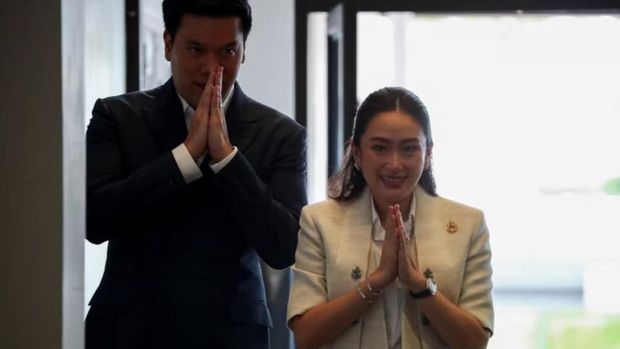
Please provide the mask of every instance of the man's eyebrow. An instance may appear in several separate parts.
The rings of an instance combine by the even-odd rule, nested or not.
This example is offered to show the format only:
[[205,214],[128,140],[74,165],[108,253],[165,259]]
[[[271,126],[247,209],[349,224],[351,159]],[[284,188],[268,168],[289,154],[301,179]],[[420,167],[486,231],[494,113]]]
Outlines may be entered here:
[[[393,139],[379,136],[375,136],[370,138],[371,141],[377,141],[385,143],[395,142],[394,141]],[[398,142],[403,143],[408,143],[413,142],[418,143],[420,142],[418,138],[417,137],[414,137],[405,139],[401,140],[398,140]]]
[[186,44],[197,45],[202,46],[202,43],[199,42],[195,40],[189,39],[187,39],[185,40]]

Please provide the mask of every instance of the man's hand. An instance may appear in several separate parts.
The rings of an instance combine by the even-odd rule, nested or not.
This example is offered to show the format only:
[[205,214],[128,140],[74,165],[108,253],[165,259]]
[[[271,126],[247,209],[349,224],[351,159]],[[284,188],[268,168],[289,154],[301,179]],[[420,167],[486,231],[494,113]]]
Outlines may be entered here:
[[233,147],[230,143],[227,130],[226,121],[222,107],[222,87],[223,67],[219,67],[215,73],[215,80],[214,87],[211,92],[208,129],[208,150],[213,161],[218,162],[222,160],[233,151]]
[[215,88],[216,73],[211,72],[196,109],[188,131],[188,135],[184,142],[184,143],[190,154],[195,161],[204,156],[208,151],[208,144],[207,140],[209,124],[209,117],[211,97]]

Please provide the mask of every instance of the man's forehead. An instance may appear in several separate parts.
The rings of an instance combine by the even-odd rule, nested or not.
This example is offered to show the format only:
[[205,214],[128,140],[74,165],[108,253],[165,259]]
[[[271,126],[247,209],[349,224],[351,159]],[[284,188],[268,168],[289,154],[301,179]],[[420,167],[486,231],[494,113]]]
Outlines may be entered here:
[[200,41],[217,41],[221,43],[226,42],[235,42],[243,39],[243,34],[240,21],[238,17],[217,17],[196,16],[192,17],[184,17],[177,33],[189,39]]

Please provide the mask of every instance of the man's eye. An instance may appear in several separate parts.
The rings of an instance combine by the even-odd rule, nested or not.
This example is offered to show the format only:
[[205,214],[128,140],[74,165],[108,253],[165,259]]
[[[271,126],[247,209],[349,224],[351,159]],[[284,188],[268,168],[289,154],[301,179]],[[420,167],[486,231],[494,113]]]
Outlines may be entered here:
[[201,52],[201,48],[196,46],[192,46],[188,47],[188,50],[192,53],[199,53]]
[[226,48],[225,50],[224,48],[224,53],[229,56],[234,56],[236,53],[236,49],[232,48]]

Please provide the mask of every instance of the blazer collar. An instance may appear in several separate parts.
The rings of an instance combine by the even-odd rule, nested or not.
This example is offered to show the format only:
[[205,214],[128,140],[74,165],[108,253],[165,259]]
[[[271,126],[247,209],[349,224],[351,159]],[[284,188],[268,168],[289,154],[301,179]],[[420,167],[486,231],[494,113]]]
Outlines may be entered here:
[[[372,241],[371,237],[372,225],[372,217],[371,194],[367,187],[362,192],[359,197],[346,204],[348,206],[345,211],[342,225],[343,233],[341,243],[339,249],[338,260],[338,264],[353,271],[356,267],[360,269],[362,279],[356,281],[353,277],[348,275],[341,280],[347,280],[343,286],[347,287],[355,284],[360,281],[369,274],[373,270],[369,270],[369,252]],[[433,197],[420,187],[415,188],[415,212],[414,231],[418,252],[421,256],[417,256],[419,261],[423,259],[424,247],[427,241],[432,236],[433,210]]]
[[184,117],[182,104],[177,95],[172,78],[170,78],[165,84],[155,89],[145,92],[148,97],[152,98],[154,102],[151,105],[144,108],[144,116],[151,128],[155,137],[164,151],[170,150],[182,143],[187,136],[187,128]]
[[[146,95],[154,101],[150,106],[146,106],[144,116],[151,127],[156,138],[164,150],[171,150],[183,142],[188,133],[185,122],[182,104],[176,92],[173,80],[171,77],[165,84],[151,91],[147,91]],[[252,106],[255,102],[244,93],[238,83],[235,83],[234,91],[226,117],[226,121],[230,142],[243,152],[248,148],[260,129],[259,116]]]
[[[342,227],[342,238],[338,253],[337,263],[340,267],[334,270],[342,270],[352,274],[334,277],[334,292],[341,294],[356,287],[358,282],[363,280],[377,267],[370,259],[372,221],[371,192],[366,188],[358,198],[350,202],[345,212]],[[376,302],[363,317],[361,326],[357,327],[348,337],[352,346],[360,344],[362,348],[387,347],[387,338],[386,334],[383,302]],[[433,207],[433,198],[419,186],[415,190],[415,231],[419,265],[424,266],[425,253],[434,253],[427,250],[428,242],[432,235]],[[406,303],[402,320],[403,348],[409,347],[417,337],[412,336],[413,332],[419,332],[419,327],[413,325],[417,320],[417,304],[405,296]],[[353,270],[357,268],[361,269],[361,278],[357,281],[353,276]]]
[[[371,236],[372,226],[371,200],[370,191],[366,188],[359,197],[348,203],[349,207],[345,210],[342,228],[342,238],[338,253],[337,263],[340,267],[335,270],[343,270],[350,275],[335,276],[335,292],[342,294],[356,287],[358,283],[366,278],[377,267],[372,260],[370,252],[372,240]],[[370,348],[387,347],[387,340],[385,327],[383,302],[379,301],[374,304],[360,320],[360,326],[355,327],[353,332],[348,335],[351,346],[358,346],[364,349]],[[360,278],[356,280],[354,270],[361,270]]]
[[437,250],[428,246],[432,243],[433,235],[436,231],[437,232],[433,196],[429,195],[424,189],[419,186],[415,189],[416,193],[416,204],[414,228],[414,237],[416,246],[417,248],[412,252],[413,254],[416,250],[418,255],[412,257],[417,260],[419,267],[423,273],[427,267],[426,262],[430,254],[437,253]]
[[245,94],[238,83],[236,81],[234,88],[234,92],[226,116],[226,120],[229,137],[232,145],[236,146],[243,154],[256,136],[261,127],[259,116],[256,109],[257,103]]

